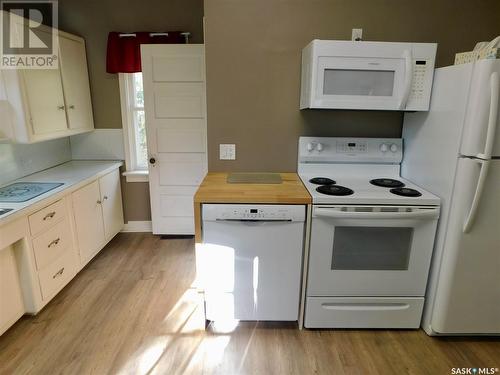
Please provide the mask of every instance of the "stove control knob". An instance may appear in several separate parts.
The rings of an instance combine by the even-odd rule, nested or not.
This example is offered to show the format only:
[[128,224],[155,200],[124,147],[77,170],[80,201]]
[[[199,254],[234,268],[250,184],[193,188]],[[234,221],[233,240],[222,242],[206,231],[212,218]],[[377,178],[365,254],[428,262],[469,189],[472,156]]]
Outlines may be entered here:
[[396,153],[398,150],[398,146],[396,144],[392,144],[390,147],[391,152]]
[[318,143],[316,147],[319,152],[321,152],[323,149],[323,145],[320,143]]
[[312,143],[308,143],[307,146],[307,151],[311,152],[314,148],[314,144]]
[[384,153],[388,151],[388,145],[384,143],[380,145],[380,151]]

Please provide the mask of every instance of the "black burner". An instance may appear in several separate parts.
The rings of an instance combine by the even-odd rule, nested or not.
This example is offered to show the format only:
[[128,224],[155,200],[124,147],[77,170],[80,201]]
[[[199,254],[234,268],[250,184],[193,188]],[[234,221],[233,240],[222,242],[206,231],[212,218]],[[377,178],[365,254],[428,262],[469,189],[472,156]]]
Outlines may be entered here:
[[342,186],[336,185],[324,185],[316,188],[317,191],[321,193],[329,195],[342,196],[352,195],[354,192],[350,189]]
[[370,180],[370,183],[376,186],[382,187],[393,188],[398,188],[403,187],[406,185],[402,182],[394,179],[386,178],[378,178],[380,179],[376,179]]
[[414,189],[408,188],[392,188],[394,189],[390,189],[390,192],[397,195],[409,197],[418,197],[422,195],[420,192]]
[[333,180],[329,178],[323,177],[316,177],[311,179],[310,178],[309,182],[314,184],[321,185],[331,185],[336,184],[336,181]]

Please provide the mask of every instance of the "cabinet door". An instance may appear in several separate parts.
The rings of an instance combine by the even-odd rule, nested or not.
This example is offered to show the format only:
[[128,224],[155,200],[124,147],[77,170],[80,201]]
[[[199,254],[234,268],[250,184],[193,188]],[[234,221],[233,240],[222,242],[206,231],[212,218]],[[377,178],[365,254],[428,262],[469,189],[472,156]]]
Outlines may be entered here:
[[82,40],[76,40],[67,38],[61,36],[59,40],[60,46],[60,58],[63,86],[68,118],[68,125],[71,130],[83,130],[88,129],[90,130],[94,128],[88,72],[85,48],[85,42]]
[[85,263],[89,260],[100,250],[104,243],[104,229],[100,193],[98,180],[76,191],[72,194],[72,198],[78,243],[81,261]]
[[17,320],[24,314],[24,307],[16,263],[12,247],[8,247],[0,250],[0,335],[12,325]]
[[119,170],[117,169],[99,179],[100,190],[101,194],[102,208],[104,224],[104,230],[106,241],[110,239],[120,231],[123,227],[124,222],[123,218],[122,201],[120,182]]
[[32,129],[35,136],[40,135],[44,135],[56,132],[67,130],[67,126],[65,109],[60,72],[58,69],[34,69],[30,70],[24,70],[22,74],[24,81],[24,87],[32,124]]

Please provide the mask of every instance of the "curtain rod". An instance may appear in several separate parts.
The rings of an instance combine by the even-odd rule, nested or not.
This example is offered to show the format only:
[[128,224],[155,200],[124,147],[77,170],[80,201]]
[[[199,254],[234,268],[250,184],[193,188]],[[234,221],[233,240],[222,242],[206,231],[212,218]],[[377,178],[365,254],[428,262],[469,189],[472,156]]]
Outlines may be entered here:
[[[170,35],[166,32],[152,32],[148,34],[151,36],[166,36]],[[136,35],[136,33],[121,33],[120,32],[119,37],[135,37]],[[184,36],[184,37],[188,37],[192,34],[189,32],[181,32],[180,34]]]

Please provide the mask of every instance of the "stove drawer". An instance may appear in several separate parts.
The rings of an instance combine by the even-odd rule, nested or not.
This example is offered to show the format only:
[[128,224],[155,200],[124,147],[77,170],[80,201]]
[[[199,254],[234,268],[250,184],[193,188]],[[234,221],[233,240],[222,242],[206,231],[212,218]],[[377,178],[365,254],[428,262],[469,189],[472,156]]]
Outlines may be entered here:
[[49,227],[66,215],[66,204],[64,198],[44,208],[29,216],[29,222],[31,234],[34,235]]
[[49,300],[55,295],[75,276],[76,270],[76,263],[75,254],[71,251],[65,251],[58,259],[54,261],[44,269],[39,272],[39,277],[43,301]]
[[420,324],[424,301],[424,298],[397,298],[379,297],[375,298],[355,297],[308,297],[306,303],[305,322],[304,324],[306,328],[418,328]]
[[65,251],[71,250],[72,244],[71,231],[68,218],[66,218],[55,225],[44,233],[33,239],[33,248],[37,269],[40,270],[51,264],[56,259]]

